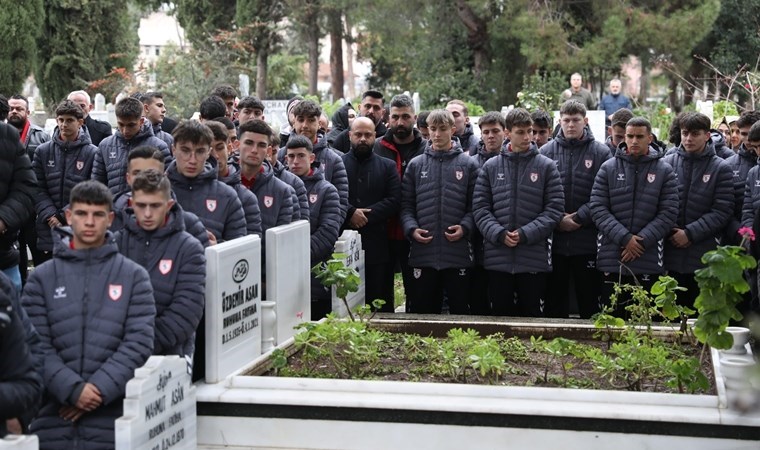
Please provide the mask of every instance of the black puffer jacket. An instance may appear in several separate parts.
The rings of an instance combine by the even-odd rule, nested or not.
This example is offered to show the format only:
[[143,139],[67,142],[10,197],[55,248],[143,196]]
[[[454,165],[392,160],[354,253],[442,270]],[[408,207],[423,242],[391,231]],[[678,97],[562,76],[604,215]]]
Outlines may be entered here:
[[92,178],[106,185],[114,196],[129,190],[126,180],[126,174],[128,162],[127,158],[130,151],[135,148],[142,146],[150,146],[158,148],[164,156],[166,166],[173,160],[168,147],[161,139],[154,136],[152,127],[149,121],[145,121],[139,132],[129,140],[125,140],[121,133],[117,130],[115,134],[104,139],[98,146],[92,173]]
[[[634,235],[642,236],[643,256],[625,264],[634,274],[664,274],[664,240],[669,236],[678,212],[678,189],[673,168],[662,160],[660,151],[652,145],[649,149],[649,154],[636,159],[629,154],[623,142],[617,152],[615,158],[604,163],[597,175],[590,201],[592,216],[599,230],[598,241],[597,269],[603,272],[620,273],[621,267],[620,262],[622,249]],[[629,275],[629,271],[624,269],[622,274]]]
[[27,336],[16,309],[11,306],[18,302],[13,299],[16,295],[16,290],[6,276],[0,272],[0,406],[0,440],[6,435],[6,419],[18,418],[35,409],[44,389],[41,375],[35,368],[35,361],[27,342]]
[[258,200],[255,194],[241,183],[241,175],[238,167],[232,164],[228,166],[228,173],[226,177],[219,176],[219,180],[233,188],[237,193],[243,209],[245,217],[247,234],[262,237],[262,219]]
[[[402,184],[402,198],[401,221],[404,234],[411,242],[409,265],[418,268],[432,268],[437,270],[472,267],[473,257],[470,240],[475,226],[472,211],[472,197],[478,173],[477,163],[463,151],[457,140],[453,140],[451,151],[434,151],[429,144],[424,154],[413,159],[408,165]],[[465,236],[454,242],[449,242],[445,236],[447,228],[454,225],[462,225]],[[425,229],[433,240],[425,245],[412,239],[412,232],[418,228]]]
[[474,129],[472,123],[467,123],[465,127],[465,131],[460,135],[456,136],[459,140],[464,152],[470,155],[470,156],[474,156],[477,152],[478,146],[480,142],[479,138],[474,134]]
[[32,169],[30,161],[20,141],[19,133],[13,126],[0,122],[0,146],[3,150],[0,154],[0,219],[7,226],[7,231],[0,236],[0,270],[17,265],[19,261],[19,254],[13,245],[20,229],[34,214],[34,207],[37,188],[36,178]]
[[[479,266],[483,266],[484,258],[484,239],[480,231],[478,226],[476,226],[472,233],[471,243],[472,242],[475,264]],[[485,163],[492,158],[500,154],[500,152],[489,152],[485,150],[484,144],[481,139],[476,154],[472,155],[482,172],[482,168]],[[504,141],[502,148],[506,147],[508,141]]]
[[301,179],[292,173],[281,163],[277,160],[277,164],[273,166],[274,173],[277,178],[289,185],[293,188],[293,212],[292,221],[303,219],[304,220],[308,220],[309,214],[309,207],[306,193],[306,189]]
[[176,166],[176,160],[167,167],[167,175],[171,182],[174,193],[182,208],[195,214],[200,218],[207,230],[213,233],[218,242],[228,241],[246,235],[246,221],[241,203],[235,190],[218,180],[218,170],[209,163],[206,163],[202,172],[194,178],[188,178],[180,174]]
[[53,239],[50,228],[47,223],[48,219],[55,216],[61,224],[66,225],[64,208],[68,203],[70,193],[74,186],[82,181],[90,179],[92,173],[94,160],[98,148],[91,143],[89,134],[80,129],[79,135],[76,141],[70,142],[61,140],[58,128],[53,132],[53,139],[41,145],[37,149],[32,165],[39,187],[36,202],[36,227],[38,239],[37,244],[39,249],[45,251],[53,251]]
[[728,145],[722,133],[716,130],[711,130],[711,139],[717,156],[723,159],[727,159],[735,155],[733,151]]
[[270,228],[291,223],[293,219],[293,209],[299,207],[293,205],[293,193],[288,189],[290,186],[275,176],[272,166],[266,160],[262,166],[263,170],[257,175],[251,190],[256,194],[259,204],[262,220],[262,229],[265,237],[266,231]]
[[606,145],[595,141],[589,127],[585,128],[584,136],[580,139],[566,139],[561,128],[556,138],[550,141],[540,149],[540,153],[556,161],[562,181],[565,201],[564,213],[575,213],[575,219],[582,227],[572,232],[554,231],[553,252],[563,256],[596,254],[596,239],[597,231],[592,219],[588,203],[596,174],[604,161],[611,157],[609,149]]
[[185,231],[182,209],[175,202],[167,217],[166,224],[159,229],[149,232],[142,229],[138,224],[134,215],[130,215],[123,230],[115,234],[115,240],[121,254],[133,260],[148,271],[154,293],[156,308],[155,331],[153,355],[169,355],[192,356],[194,349],[194,336],[204,311],[206,269],[204,249],[198,240]]
[[731,169],[724,160],[716,156],[712,143],[708,142],[704,150],[698,154],[688,153],[681,146],[673,153],[665,157],[665,161],[675,169],[679,191],[679,211],[676,221],[675,227],[684,229],[691,245],[684,249],[680,249],[667,242],[665,249],[665,268],[678,273],[691,273],[703,266],[700,260],[704,253],[715,248],[721,241],[722,233],[732,214],[734,201],[732,175]]
[[333,252],[335,244],[338,238],[340,227],[342,223],[338,193],[334,186],[326,181],[320,166],[316,164],[309,175],[301,177],[306,187],[310,210],[311,256],[311,265],[327,260]]
[[748,151],[742,143],[737,153],[726,159],[726,162],[732,170],[734,191],[734,204],[733,215],[726,227],[726,236],[729,240],[728,243],[738,243],[740,239],[738,238],[737,231],[741,226],[745,187],[750,170],[757,165],[757,156],[754,151]]
[[354,109],[350,102],[340,107],[339,109],[334,112],[331,119],[332,123],[331,131],[326,134],[327,143],[331,145],[340,133],[341,134],[345,130],[349,129],[348,110]]
[[[563,213],[564,197],[557,168],[553,161],[539,153],[534,143],[525,152],[513,152],[508,144],[499,155],[488,160],[482,168],[478,177],[473,200],[473,213],[479,229],[484,238],[484,267],[489,270],[511,273],[540,272],[551,272],[551,236]],[[517,247],[510,248],[503,243],[506,233],[516,230],[520,238]]]

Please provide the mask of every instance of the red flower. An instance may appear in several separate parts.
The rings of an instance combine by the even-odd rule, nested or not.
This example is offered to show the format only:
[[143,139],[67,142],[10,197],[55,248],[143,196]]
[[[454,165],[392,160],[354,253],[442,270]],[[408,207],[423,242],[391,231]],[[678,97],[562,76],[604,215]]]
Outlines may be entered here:
[[748,239],[751,241],[755,241],[755,236],[754,232],[751,228],[747,227],[743,227],[738,230],[738,234],[742,236],[743,238]]

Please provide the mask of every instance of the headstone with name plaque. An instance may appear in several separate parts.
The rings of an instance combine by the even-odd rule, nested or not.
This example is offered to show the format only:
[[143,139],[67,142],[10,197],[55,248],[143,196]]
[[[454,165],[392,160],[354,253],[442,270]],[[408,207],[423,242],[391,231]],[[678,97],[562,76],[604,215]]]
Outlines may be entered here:
[[206,248],[207,271],[205,300],[206,360],[205,379],[207,383],[216,383],[243,367],[261,355],[261,304],[260,290],[261,272],[261,241],[258,236],[249,235]]
[[287,106],[288,100],[261,100],[265,107],[264,113],[266,120],[271,126],[277,130],[281,130],[289,124],[287,114]]
[[309,221],[301,220],[293,223],[268,229],[266,233],[266,268],[267,300],[275,301],[276,326],[274,337],[274,346],[284,342],[295,334],[294,327],[303,322],[310,320],[311,315],[310,254],[310,232]]
[[[359,274],[361,280],[358,291],[349,294],[346,299],[352,311],[357,307],[364,304],[366,295],[365,278],[365,263],[360,234],[355,230],[345,230],[336,242],[334,252],[344,254],[343,260],[345,265],[356,270]],[[337,295],[335,286],[332,287],[332,311],[339,317],[346,317],[348,313],[343,302]]]
[[197,441],[196,430],[197,426],[195,388],[192,384],[185,359],[178,356],[151,356],[144,366],[135,370],[135,377],[127,383],[123,409],[125,414],[115,421],[115,450],[176,450],[195,449]]

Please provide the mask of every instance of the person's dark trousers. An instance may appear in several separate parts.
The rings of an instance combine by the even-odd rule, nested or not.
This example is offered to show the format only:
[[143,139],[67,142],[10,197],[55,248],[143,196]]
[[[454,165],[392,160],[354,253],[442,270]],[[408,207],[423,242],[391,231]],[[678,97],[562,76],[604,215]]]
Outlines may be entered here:
[[488,271],[489,277],[489,296],[493,315],[506,316],[544,317],[544,313],[547,273],[525,273],[513,274],[496,271]]
[[377,264],[365,264],[365,304],[372,305],[373,300],[380,299],[386,302],[379,311],[382,312],[394,312],[394,301],[393,278],[387,276],[388,268],[388,263],[381,263]]
[[685,287],[688,291],[677,291],[677,303],[682,306],[686,306],[694,310],[694,303],[699,293],[699,288],[692,272],[687,274],[670,271],[667,273],[676,280],[681,287]]
[[491,315],[491,310],[490,301],[488,296],[489,286],[489,273],[482,265],[477,265],[472,268],[470,296],[469,297],[470,314],[477,315]]
[[567,318],[569,314],[569,299],[571,279],[574,283],[575,291],[579,312],[581,318],[589,318],[599,311],[599,303],[601,275],[596,269],[596,255],[582,255],[564,256],[553,253],[552,258],[553,271],[549,275],[547,281],[547,289],[545,313],[547,317],[558,318]]
[[[632,286],[639,285],[648,292],[651,292],[651,288],[655,282],[659,279],[660,274],[647,274],[627,275],[620,276],[618,273],[602,273],[602,277],[601,294],[600,298],[603,305],[609,306],[611,303],[611,298],[615,289],[615,283],[620,283],[622,286],[627,284]],[[632,297],[630,292],[623,290],[618,296],[613,315],[620,318],[629,319],[631,315],[624,309],[632,302]]]
[[193,359],[192,381],[194,382],[205,379],[205,310],[204,312],[195,333],[195,343]]
[[37,235],[35,227],[35,220],[34,218],[23,226],[18,235],[19,251],[19,269],[21,276],[22,284],[25,284],[28,273],[28,262],[27,247],[28,247],[35,267],[52,258],[52,252],[46,257],[42,251],[38,250],[37,245]]
[[405,312],[411,312],[410,307],[410,300],[409,296],[410,288],[410,280],[412,277],[412,271],[408,263],[410,244],[408,240],[398,240],[390,239],[389,244],[390,261],[386,267],[386,276],[393,287],[395,276],[397,270],[401,271],[405,295],[406,296],[405,305]]
[[470,268],[436,270],[431,268],[412,268],[412,277],[410,284],[410,288],[407,292],[407,300],[411,299],[410,313],[441,314],[444,288],[446,292],[451,314],[468,314],[468,300],[470,285]]
[[320,320],[332,311],[332,300],[329,298],[321,298],[319,299],[312,299],[311,304],[311,320],[316,321]]

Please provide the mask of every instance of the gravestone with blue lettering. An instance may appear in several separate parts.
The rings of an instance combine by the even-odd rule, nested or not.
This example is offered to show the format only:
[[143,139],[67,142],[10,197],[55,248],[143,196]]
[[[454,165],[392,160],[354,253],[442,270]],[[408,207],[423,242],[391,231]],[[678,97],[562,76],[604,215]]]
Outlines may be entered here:
[[274,345],[278,345],[291,337],[295,334],[294,327],[305,321],[309,321],[311,316],[310,253],[310,234],[309,221],[301,220],[293,223],[268,229],[266,233],[266,268],[267,300],[275,301],[276,326],[274,336]]
[[[362,248],[361,237],[357,230],[345,230],[339,238],[334,247],[334,252],[345,255],[343,261],[346,267],[354,268],[359,274],[361,281],[359,285],[359,289],[355,292],[349,293],[346,299],[352,311],[356,309],[356,307],[364,304],[366,295],[364,250]],[[336,289],[333,285],[332,292],[332,311],[339,317],[346,317],[348,313],[343,302],[337,295]]]
[[249,235],[206,248],[207,267],[205,316],[206,334],[206,364],[205,379],[207,383],[216,383],[245,366],[261,355],[260,301],[261,261],[261,241],[258,236]]
[[186,360],[178,356],[151,356],[144,366],[135,370],[135,377],[127,383],[123,409],[125,414],[115,421],[116,450],[186,450],[195,449],[197,441],[196,430],[197,426],[195,388],[192,384]]

